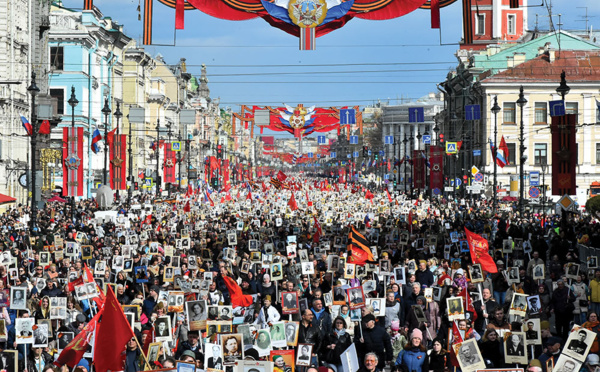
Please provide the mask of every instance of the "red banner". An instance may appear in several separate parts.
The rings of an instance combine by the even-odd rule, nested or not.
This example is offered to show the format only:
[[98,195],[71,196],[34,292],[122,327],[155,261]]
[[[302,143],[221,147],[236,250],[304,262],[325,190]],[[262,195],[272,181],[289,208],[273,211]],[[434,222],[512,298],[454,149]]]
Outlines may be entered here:
[[423,150],[413,150],[413,187],[416,189],[425,189],[425,160],[423,157]]
[[444,183],[443,164],[444,153],[445,149],[442,147],[434,146],[430,146],[429,151],[430,175],[429,182],[429,186],[431,190],[438,189],[443,192]]
[[222,167],[222,173],[223,179],[222,183],[223,187],[226,187],[230,182],[230,171],[229,166],[230,166],[228,158],[224,160],[223,159],[221,163]]
[[113,190],[126,190],[126,185],[127,149],[127,135],[122,134],[120,135],[115,135],[113,142],[110,147],[110,185]]
[[177,162],[176,160],[175,151],[171,151],[171,143],[165,143],[164,148],[164,153],[163,172],[164,178],[163,183],[176,183],[175,171],[175,167]]
[[576,180],[577,160],[576,126],[577,118],[577,114],[569,114],[562,116],[556,116],[552,117],[551,129],[552,137],[552,195],[576,195]]
[[84,176],[84,167],[83,162],[84,154],[83,150],[84,142],[84,134],[83,127],[78,127],[74,128],[68,127],[63,127],[63,190],[65,191],[67,196],[83,196]]

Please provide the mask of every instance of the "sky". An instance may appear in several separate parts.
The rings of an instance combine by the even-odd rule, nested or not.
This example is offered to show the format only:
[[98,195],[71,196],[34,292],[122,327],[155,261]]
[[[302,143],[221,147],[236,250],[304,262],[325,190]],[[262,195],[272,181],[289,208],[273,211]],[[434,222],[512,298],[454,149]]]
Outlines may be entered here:
[[[395,104],[402,100],[413,100],[436,91],[436,87],[457,64],[455,55],[462,32],[462,4],[460,0],[441,10],[441,30],[430,29],[430,11],[420,9],[400,18],[384,21],[371,21],[354,18],[343,27],[317,39],[315,51],[299,51],[297,38],[271,26],[261,19],[237,22],[217,19],[196,10],[185,11],[185,30],[174,31],[175,11],[154,0],[153,43],[175,46],[144,46],[153,55],[162,54],[168,64],[174,64],[185,57],[188,72],[200,77],[201,65],[206,63],[211,97],[221,99],[222,107],[231,106],[236,112],[240,105],[298,105],[327,107],[333,106],[358,105],[362,107],[381,101]],[[586,6],[590,24],[596,31],[600,26],[600,8],[597,0],[552,0],[552,11],[555,25],[559,23],[557,14],[561,14],[562,29],[585,29]],[[124,25],[125,34],[141,42],[142,22],[138,20],[138,0],[95,0],[94,3],[104,15]],[[529,0],[529,27],[533,29],[537,13],[541,31],[549,28],[547,4],[550,0]],[[62,5],[76,9],[82,8],[83,0],[65,0]]]

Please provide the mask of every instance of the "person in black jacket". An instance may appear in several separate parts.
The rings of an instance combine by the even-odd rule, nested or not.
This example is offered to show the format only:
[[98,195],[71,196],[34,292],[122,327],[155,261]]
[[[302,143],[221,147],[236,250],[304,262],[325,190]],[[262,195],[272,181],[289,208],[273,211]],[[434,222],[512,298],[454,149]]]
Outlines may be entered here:
[[389,335],[383,327],[375,327],[375,318],[371,313],[363,317],[362,326],[362,333],[357,333],[355,330],[355,343],[357,347],[357,351],[359,358],[361,361],[367,353],[372,352],[376,353],[378,357],[378,368],[383,369],[387,363],[391,363],[393,358],[393,350],[391,344],[391,340]]
[[555,314],[557,335],[565,341],[568,337],[568,333],[570,329],[569,325],[571,320],[573,320],[573,314],[575,297],[573,294],[565,284],[563,280],[559,279],[557,282],[558,287],[553,292],[550,304],[551,309]]
[[436,338],[433,342],[433,349],[428,352],[428,365],[429,371],[438,372],[444,372],[446,368],[451,368],[450,354],[443,348],[443,341]]
[[337,316],[333,325],[334,327],[332,331],[325,335],[321,348],[320,354],[320,358],[325,364],[327,366],[333,369],[337,372],[342,372],[342,366],[340,356],[352,343],[352,337],[346,331],[346,324],[344,318]]
[[298,334],[298,344],[314,344],[313,350],[315,354],[320,350],[322,337],[321,336],[321,332],[318,326],[314,325],[312,321],[314,316],[310,309],[305,309],[302,315],[302,321],[300,322]]

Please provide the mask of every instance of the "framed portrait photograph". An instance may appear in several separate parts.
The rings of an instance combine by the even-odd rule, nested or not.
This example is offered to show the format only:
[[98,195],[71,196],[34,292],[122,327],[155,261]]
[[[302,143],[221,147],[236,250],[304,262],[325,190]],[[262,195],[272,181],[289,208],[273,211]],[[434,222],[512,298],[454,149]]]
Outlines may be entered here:
[[543,264],[538,264],[534,266],[532,270],[532,275],[534,280],[544,280],[545,278],[545,265]]
[[534,345],[542,345],[541,331],[540,326],[540,318],[532,318],[523,322],[522,329],[525,334],[525,346]]
[[271,343],[271,335],[269,329],[262,329],[258,330],[256,338],[255,347],[259,354],[259,356],[268,356],[272,348]]
[[361,308],[365,306],[365,297],[362,286],[357,287],[349,288],[345,291],[347,291],[350,309],[352,310]]
[[299,344],[298,347],[298,353],[296,359],[296,366],[303,366],[307,367],[311,365],[313,344]]
[[299,309],[298,297],[296,292],[291,291],[289,292],[281,292],[281,296],[282,312],[285,315],[290,314],[294,314],[298,313]]
[[588,256],[587,259],[587,265],[588,269],[597,269],[598,267],[598,257],[596,256]]
[[17,344],[33,344],[34,340],[33,334],[33,330],[35,322],[35,318],[15,318],[15,335]]
[[527,352],[527,348],[525,344],[525,332],[520,332],[512,331],[514,332],[509,332],[505,342],[504,341],[504,345],[505,363],[513,363],[526,364],[528,363]]
[[302,262],[301,265],[302,269],[302,274],[305,275],[310,275],[314,274],[314,263],[312,262]]
[[136,283],[144,283],[148,282],[149,279],[147,271],[147,266],[136,266],[135,268],[134,266],[135,277]]
[[355,271],[356,265],[351,263],[346,263],[344,271],[344,278],[347,279],[354,279],[355,275]]
[[370,305],[373,309],[373,315],[376,317],[385,316],[385,300],[382,298],[367,298],[366,301],[366,305]]
[[270,328],[271,344],[272,347],[286,347],[287,345],[286,341],[285,328],[285,323],[286,322],[282,321],[272,323]]
[[206,321],[208,317],[207,305],[205,300],[199,300],[197,301],[189,301],[185,302],[186,311],[188,323],[190,330],[196,331],[205,329],[206,325]]
[[223,354],[222,349],[220,344],[214,343],[206,343],[204,350],[205,350],[204,357],[204,365],[206,368],[220,370],[224,370],[224,365]]
[[566,264],[565,275],[568,279],[576,279],[579,274],[579,264],[576,264],[572,262],[569,262]]
[[458,360],[461,370],[467,372],[473,372],[477,370],[486,368],[485,362],[481,355],[477,342],[474,337],[461,343],[456,343],[452,345],[453,348]]
[[541,302],[540,298],[538,293],[538,295],[530,296],[527,297],[527,310],[530,316],[531,315],[536,315],[540,313],[541,311]]
[[10,288],[10,309],[15,310],[27,310],[26,301],[26,288],[22,287],[14,287],[14,286]]
[[552,370],[554,372],[573,372],[580,371],[582,366],[583,362],[576,359],[564,353],[560,355],[560,356],[556,362],[556,364]]
[[48,323],[38,323],[36,327],[33,327],[33,347],[38,347],[42,348],[44,347],[48,347],[48,343],[50,335],[49,334],[49,330]]
[[1,368],[9,372],[18,372],[18,350],[3,350],[0,354],[0,360]]
[[450,297],[446,299],[448,319],[451,321],[465,319],[464,308],[463,304],[462,297]]
[[299,326],[299,322],[289,321],[285,321],[285,337],[287,346],[289,346],[293,347],[297,345],[298,334]]
[[328,272],[336,272],[339,270],[340,256],[331,254],[327,256],[327,262]]
[[528,296],[525,294],[513,293],[513,298],[509,310],[509,314],[514,315],[518,315],[525,318],[527,311],[527,305],[528,301],[527,300]]
[[271,280],[275,281],[282,280],[283,278],[283,274],[282,263],[275,263],[271,265]]
[[155,324],[155,328],[154,332],[156,341],[172,341],[171,328],[171,318],[168,316],[163,316],[156,319]]
[[233,334],[221,335],[220,340],[220,344],[222,348],[223,352],[224,359],[224,363],[228,364],[233,363],[237,360],[241,360],[244,358],[243,353],[244,351],[243,338],[242,334],[238,333],[239,334]]
[[395,282],[403,285],[406,284],[405,273],[405,269],[403,266],[399,266],[394,268],[394,276]]
[[333,291],[334,296],[333,297],[333,304],[336,305],[342,305],[347,304],[347,299],[348,299],[346,290],[347,286],[334,286]]
[[469,272],[471,279],[472,283],[481,283],[484,281],[483,272],[480,264],[474,264],[469,267]]
[[585,362],[585,357],[589,352],[591,348],[596,336],[595,332],[591,331],[579,326],[575,326],[571,331],[563,349],[561,354],[568,356],[581,362]]
[[192,363],[180,361],[178,360],[176,363],[176,372],[194,372],[196,371],[196,367],[195,363]]
[[159,342],[149,343],[147,355],[146,357],[150,365],[151,364],[155,362],[158,361],[160,348],[161,348],[162,344],[161,342]]

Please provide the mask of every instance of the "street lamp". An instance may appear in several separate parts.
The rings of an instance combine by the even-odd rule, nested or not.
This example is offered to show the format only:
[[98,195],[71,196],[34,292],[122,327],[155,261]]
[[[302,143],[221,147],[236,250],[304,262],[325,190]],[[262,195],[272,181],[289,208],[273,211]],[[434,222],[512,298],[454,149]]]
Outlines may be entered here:
[[495,215],[497,207],[497,151],[498,147],[497,138],[497,116],[501,109],[497,101],[497,95],[494,98],[494,103],[491,110],[494,115],[494,143],[492,157],[493,155],[493,214]]
[[[72,86],[71,93],[71,95],[67,103],[71,106],[72,110],[72,121],[71,126],[73,135],[75,132],[75,108],[78,104],[79,102],[76,98],[75,94],[75,90],[74,86]],[[75,218],[75,195],[71,195],[71,205],[72,219],[74,222]],[[68,181],[73,182],[73,179]]]
[[524,136],[524,123],[523,119],[524,113],[524,107],[528,101],[524,98],[523,87],[521,86],[518,100],[516,101],[517,105],[521,108],[520,123],[520,135],[519,139],[520,143],[520,170],[519,199],[519,203],[518,208],[521,216],[523,216],[523,208],[524,186],[524,163],[526,159],[525,155]]
[[131,206],[132,192],[133,192],[134,182],[132,171],[133,166],[132,149],[132,123],[128,115],[127,117],[129,122],[129,126],[128,147],[128,157],[129,165],[128,178],[129,182],[128,193],[128,205]]
[[570,87],[567,85],[566,80],[566,75],[564,70],[563,70],[560,76],[561,77],[560,86],[556,88],[556,92],[561,95],[562,100],[564,103],[565,97],[570,91]]
[[107,181],[108,175],[108,116],[111,112],[111,111],[108,105],[108,98],[105,98],[104,108],[100,111],[104,114],[104,142],[104,163],[103,184],[108,185]]
[[[420,128],[418,126],[418,132],[416,136],[417,140],[417,153],[420,153],[420,145],[422,136],[420,132]],[[419,186],[417,196],[420,195],[421,191],[421,187],[420,189],[421,183],[421,169],[419,169]],[[417,163],[417,159],[413,159],[413,168]],[[415,172],[413,172],[413,177],[415,176]],[[419,158],[419,164],[421,163]],[[415,185],[416,183],[416,178],[415,180]]]
[[[118,143],[118,149],[117,146],[113,146],[117,152],[115,158],[120,157],[122,142],[121,144],[119,134],[120,130],[119,128],[120,120],[123,115],[120,109],[120,104],[118,100],[115,112],[113,114],[116,119],[116,129],[117,127],[116,134],[115,139],[116,139],[114,143]],[[121,161],[121,165],[119,165],[118,169],[114,169],[113,174],[115,178],[119,182],[115,183],[116,195],[116,199],[119,200],[119,190],[122,185],[123,181],[121,177],[121,166],[126,166]]]
[[31,123],[32,127],[31,140],[31,168],[32,172],[31,189],[31,209],[30,228],[30,232],[33,236],[34,229],[36,226],[37,213],[36,192],[36,151],[38,126],[37,125],[37,115],[35,109],[35,99],[40,90],[36,83],[36,74],[32,70],[30,86],[27,89],[31,96]]
[[408,185],[407,180],[408,182],[407,173],[407,153],[408,139],[405,130],[403,142],[404,146],[404,159],[403,157],[404,165],[404,191],[406,195],[408,191]]
[[159,151],[160,145],[160,121],[161,120],[157,119],[156,132],[157,133],[155,145],[156,165],[156,183],[155,187],[156,187],[155,193],[157,198],[159,197],[161,180],[159,174],[159,163],[160,155]]
[[542,161],[540,165],[541,166],[542,174],[542,191],[543,189],[542,196],[542,211],[544,217],[545,215],[545,203],[546,191],[545,178],[545,174],[547,167],[547,163],[545,158],[542,158]]

